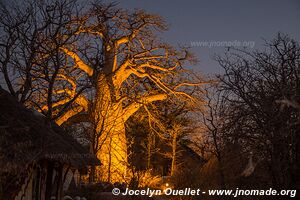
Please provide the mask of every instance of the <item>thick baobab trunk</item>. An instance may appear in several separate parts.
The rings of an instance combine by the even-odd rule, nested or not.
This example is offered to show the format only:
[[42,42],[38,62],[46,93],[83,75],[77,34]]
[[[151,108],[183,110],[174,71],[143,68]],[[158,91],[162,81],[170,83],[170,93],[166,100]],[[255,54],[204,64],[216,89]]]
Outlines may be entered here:
[[123,182],[126,175],[127,157],[127,147],[125,129],[125,122],[123,118],[123,111],[122,104],[117,101],[118,95],[116,91],[112,90],[109,86],[109,82],[108,77],[103,75],[98,78],[96,97],[93,110],[94,123],[96,124],[96,131],[100,136],[98,139],[98,148],[100,149],[97,154],[97,157],[101,160],[102,164],[100,168],[99,175],[103,181],[116,182]]
[[124,181],[126,175],[127,157],[127,148],[125,130],[124,123],[116,120],[116,125],[111,126],[109,130],[105,130],[99,140],[101,147],[98,156],[101,160],[103,164],[101,172],[102,172],[101,176],[103,180],[111,182],[120,182]]

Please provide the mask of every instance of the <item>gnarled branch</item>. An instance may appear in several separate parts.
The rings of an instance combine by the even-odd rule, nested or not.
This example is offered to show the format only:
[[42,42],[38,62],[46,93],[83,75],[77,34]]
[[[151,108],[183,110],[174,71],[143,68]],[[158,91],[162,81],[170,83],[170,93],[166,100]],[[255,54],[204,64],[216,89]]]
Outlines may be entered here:
[[60,49],[62,50],[69,56],[73,59],[77,67],[84,71],[85,72],[90,76],[92,76],[94,72],[93,68],[92,68],[88,65],[84,63],[80,57],[74,52],[66,48],[62,47]]

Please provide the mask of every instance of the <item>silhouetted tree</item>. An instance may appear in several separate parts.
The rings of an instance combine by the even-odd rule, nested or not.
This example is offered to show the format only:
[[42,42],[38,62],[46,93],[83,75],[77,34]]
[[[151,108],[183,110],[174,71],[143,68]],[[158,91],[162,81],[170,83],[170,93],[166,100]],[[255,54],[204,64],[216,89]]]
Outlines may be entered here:
[[219,91],[218,84],[214,83],[207,87],[205,90],[206,103],[202,106],[204,107],[201,111],[201,121],[204,126],[201,132],[202,136],[200,146],[206,145],[204,149],[207,153],[216,157],[218,164],[218,168],[220,184],[221,188],[226,188],[225,181],[225,176],[223,168],[224,166],[223,160],[224,154],[224,138],[223,131],[227,131],[224,128],[224,123],[226,112],[226,105],[224,101],[225,94],[221,91]]
[[270,42],[267,42],[265,50],[251,52],[246,50],[238,50],[234,49],[229,52],[226,57],[218,58],[219,63],[225,70],[225,74],[220,76],[221,86],[221,90],[226,93],[227,115],[224,121],[225,133],[226,140],[242,145],[243,151],[250,152],[268,164],[270,176],[274,187],[279,188],[291,188],[299,186],[299,146],[300,142],[299,135],[299,111],[293,107],[288,107],[281,104],[283,100],[292,99],[298,103],[300,99],[300,84],[299,80],[300,70],[300,51],[299,44],[288,37],[278,33],[277,38]]

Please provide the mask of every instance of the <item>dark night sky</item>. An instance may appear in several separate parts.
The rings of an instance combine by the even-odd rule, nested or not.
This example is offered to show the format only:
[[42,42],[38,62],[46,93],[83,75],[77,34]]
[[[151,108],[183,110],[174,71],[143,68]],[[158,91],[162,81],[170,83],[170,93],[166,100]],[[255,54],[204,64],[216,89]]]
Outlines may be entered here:
[[[254,0],[250,1],[242,0],[158,0],[125,0],[120,2],[120,7],[130,9],[139,8],[163,16],[170,25],[170,30],[162,36],[168,42],[174,45],[179,44],[191,45],[192,41],[242,41],[255,41],[255,48],[263,48],[263,39],[273,39],[279,31],[288,34],[297,41],[300,41],[300,0]],[[192,50],[197,56],[200,62],[195,68],[205,73],[221,73],[222,71],[218,64],[210,58],[216,53],[220,54],[226,50],[226,47],[193,47]]]

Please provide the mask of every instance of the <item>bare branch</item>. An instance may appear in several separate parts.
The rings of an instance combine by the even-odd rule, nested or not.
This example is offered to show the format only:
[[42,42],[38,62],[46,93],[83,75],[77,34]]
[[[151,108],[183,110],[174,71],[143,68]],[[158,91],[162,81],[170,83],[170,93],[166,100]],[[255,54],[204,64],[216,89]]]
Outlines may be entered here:
[[84,63],[80,57],[74,52],[69,50],[69,49],[63,47],[59,48],[62,50],[69,56],[73,59],[77,67],[84,71],[85,72],[90,76],[92,76],[94,72],[94,71],[91,67]]
[[125,108],[124,109],[124,113],[123,117],[124,121],[125,121],[139,109],[144,105],[146,105],[152,102],[157,101],[161,101],[167,99],[168,95],[166,94],[158,94],[154,95],[151,95],[139,98],[139,99],[129,105]]

